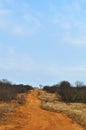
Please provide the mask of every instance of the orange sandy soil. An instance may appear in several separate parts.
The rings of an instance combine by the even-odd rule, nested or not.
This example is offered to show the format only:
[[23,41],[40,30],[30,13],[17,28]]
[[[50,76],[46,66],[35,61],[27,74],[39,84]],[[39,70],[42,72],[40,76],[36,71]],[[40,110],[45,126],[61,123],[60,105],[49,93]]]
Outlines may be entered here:
[[1,124],[0,126],[0,130],[85,130],[82,127],[73,121],[65,115],[58,113],[47,111],[40,108],[41,102],[38,98],[37,95],[40,90],[38,89],[36,89],[31,92],[31,93],[27,95],[27,100],[25,105],[19,107],[17,110],[9,120],[9,123],[5,125]]

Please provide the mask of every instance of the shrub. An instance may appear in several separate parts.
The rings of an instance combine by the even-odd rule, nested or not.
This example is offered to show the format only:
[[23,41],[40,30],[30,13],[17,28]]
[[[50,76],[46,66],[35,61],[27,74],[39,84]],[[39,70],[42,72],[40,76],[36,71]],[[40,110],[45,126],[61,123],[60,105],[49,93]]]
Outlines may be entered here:
[[63,81],[61,82],[59,83],[61,84],[57,84],[52,86],[44,86],[43,90],[51,93],[57,93],[57,96],[59,94],[60,95],[62,100],[68,102],[79,102],[86,103],[86,86],[82,86],[81,84],[77,85],[76,83],[76,87],[72,86],[71,85],[68,81]]
[[27,85],[23,85],[19,84],[21,85],[15,85],[17,84],[14,85],[7,81],[8,80],[3,80],[1,81],[0,82],[0,101],[4,101],[7,102],[13,99],[16,99],[17,94],[20,93],[24,93],[28,92],[28,91],[33,89],[32,86]]

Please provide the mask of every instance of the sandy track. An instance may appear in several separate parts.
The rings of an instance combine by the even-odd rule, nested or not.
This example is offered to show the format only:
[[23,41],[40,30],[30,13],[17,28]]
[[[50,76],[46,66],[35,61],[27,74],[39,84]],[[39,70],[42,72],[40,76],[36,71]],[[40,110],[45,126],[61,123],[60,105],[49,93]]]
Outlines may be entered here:
[[37,89],[36,89],[30,93],[27,97],[27,101],[25,105],[18,108],[18,109],[11,119],[9,121],[9,125],[4,125],[6,126],[1,125],[0,128],[0,130],[84,130],[83,128],[74,122],[69,118],[66,116],[62,114],[48,111],[44,110],[43,111],[40,107],[41,103],[37,96],[38,91],[41,91]]

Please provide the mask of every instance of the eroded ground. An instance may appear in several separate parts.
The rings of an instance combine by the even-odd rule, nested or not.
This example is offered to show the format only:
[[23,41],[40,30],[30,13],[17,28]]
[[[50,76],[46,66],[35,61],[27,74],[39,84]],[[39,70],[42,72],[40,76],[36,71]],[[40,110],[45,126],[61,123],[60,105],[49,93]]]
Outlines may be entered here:
[[31,92],[31,93],[27,95],[27,100],[25,105],[18,107],[18,108],[15,113],[11,116],[8,122],[8,124],[3,124],[5,125],[1,124],[0,126],[0,130],[85,130],[82,127],[73,121],[65,115],[58,113],[47,111],[40,108],[41,102],[38,98],[38,96],[37,95],[40,90],[36,89]]

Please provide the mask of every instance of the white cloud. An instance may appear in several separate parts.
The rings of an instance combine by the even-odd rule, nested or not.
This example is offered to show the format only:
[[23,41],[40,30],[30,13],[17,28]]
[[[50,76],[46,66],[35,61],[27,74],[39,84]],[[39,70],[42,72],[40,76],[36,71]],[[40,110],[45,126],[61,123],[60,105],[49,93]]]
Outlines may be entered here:
[[12,13],[12,10],[6,9],[2,9],[1,7],[0,12],[0,27],[1,29],[5,29],[5,31],[8,27],[8,22],[9,24],[8,20],[8,17],[12,15],[13,11]]
[[74,10],[75,13],[80,11],[81,9],[81,5],[80,1],[71,0],[73,1],[69,2],[71,4],[65,4],[63,5],[63,9],[66,9],[64,10],[71,12],[72,14]]
[[0,28],[2,28],[2,29],[6,26],[6,22],[5,21],[1,19],[0,22]]
[[3,46],[3,42],[0,46],[0,71],[5,72],[19,72],[17,73],[21,72],[25,72],[27,73],[32,71],[32,67],[34,63],[34,61],[31,55],[30,57],[30,54],[25,52],[24,53],[19,51],[19,50],[16,46],[16,45]]
[[39,12],[29,7],[27,6],[29,5],[26,6],[27,8],[24,7],[23,12],[22,18],[24,22],[23,26],[24,26],[25,29],[27,34],[31,36],[32,35],[35,33],[39,32],[40,28],[41,30],[42,24],[40,18],[41,16]]
[[46,74],[44,75],[55,77],[55,78],[58,77],[58,76],[63,78],[64,77],[65,79],[65,76],[72,75],[70,76],[74,75],[78,76],[82,73],[85,74],[86,72],[86,66],[81,66],[83,65],[79,66],[78,65],[74,66],[65,66],[65,67],[57,65],[53,65],[52,63],[48,65],[48,64],[41,65],[37,64],[39,65],[35,64],[32,68],[32,71],[38,73],[40,72],[42,74]]
[[0,9],[0,16],[7,15],[11,14],[13,12],[11,10],[7,9]]
[[4,0],[7,2],[5,3],[12,4],[14,3],[14,0]]
[[0,0],[0,7],[4,7],[6,3],[7,6],[7,4],[10,5],[14,4],[14,1],[16,0]]
[[0,58],[0,70],[5,71],[18,72],[19,73],[20,72],[24,72],[29,73],[27,72],[32,72],[32,68],[33,62],[32,58],[24,54],[23,56],[23,54],[19,55],[19,54],[14,52],[14,50],[9,50],[8,54],[10,54],[5,58],[4,56],[2,60],[2,58]]
[[69,2],[65,4],[64,2],[64,4],[60,3],[62,4],[58,7],[59,3],[58,5],[52,4],[50,5],[50,9],[51,13],[50,20],[55,29],[55,33],[53,30],[52,35],[52,36],[56,36],[54,37],[56,40],[58,36],[58,40],[62,43],[63,43],[75,46],[85,46],[86,44],[86,35],[85,37],[86,30],[85,32],[86,28],[86,17],[84,17],[86,10],[86,9],[83,9],[83,7],[81,3],[84,3],[84,1],[80,2],[81,1],[76,1],[72,0],[74,1]]
[[14,46],[10,46],[9,48],[8,46],[8,55],[12,56],[16,54],[16,50]]
[[75,37],[77,38],[71,37],[65,37],[63,41],[67,44],[68,44],[76,46],[81,46],[86,45],[86,37],[77,37],[79,38]]
[[18,25],[14,25],[12,29],[11,27],[13,33],[17,35],[24,35],[25,34],[25,30],[24,30],[23,26]]
[[76,65],[78,66],[67,67],[63,69],[66,71],[72,72],[76,73],[74,72],[80,72],[78,73],[82,72],[86,72],[86,66],[81,66],[83,65],[80,66]]
[[[10,35],[10,32],[12,36],[12,34],[14,35],[18,35],[18,36],[20,35],[25,36],[25,35],[29,36],[33,35],[39,31],[41,26],[40,17],[39,19],[40,15],[39,17],[38,14],[36,16],[36,12],[32,9],[27,6],[27,8],[23,8],[22,5],[23,4],[19,5],[18,6],[13,8],[12,10],[4,8],[1,8],[0,11],[0,28],[4,29],[4,31],[9,32]],[[10,1],[11,0],[7,0],[8,4]]]
[[38,73],[41,72],[43,74],[45,74],[49,76],[56,76],[60,74],[60,67],[57,65],[51,64],[53,63],[49,64],[37,64],[35,63],[33,67],[34,72]]

